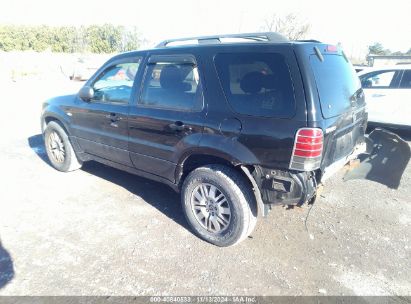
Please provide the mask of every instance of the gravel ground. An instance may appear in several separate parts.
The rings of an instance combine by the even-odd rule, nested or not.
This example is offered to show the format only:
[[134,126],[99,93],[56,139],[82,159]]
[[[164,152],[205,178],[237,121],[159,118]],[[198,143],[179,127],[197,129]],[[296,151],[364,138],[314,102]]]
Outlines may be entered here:
[[51,83],[26,81],[6,84],[3,96],[3,118],[0,122],[1,138],[0,146],[2,175],[0,209],[0,295],[326,295],[411,295],[411,232],[411,163],[405,169],[399,188],[394,190],[378,183],[366,180],[343,181],[344,172],[340,171],[325,184],[323,192],[311,210],[306,227],[305,220],[309,207],[289,209],[276,207],[267,218],[259,220],[254,234],[241,244],[230,248],[218,248],[202,241],[191,233],[183,217],[178,195],[164,185],[141,178],[95,163],[87,163],[83,169],[70,173],[61,173],[51,168],[47,163],[39,126],[40,103],[48,95],[75,91],[80,84],[56,80]]

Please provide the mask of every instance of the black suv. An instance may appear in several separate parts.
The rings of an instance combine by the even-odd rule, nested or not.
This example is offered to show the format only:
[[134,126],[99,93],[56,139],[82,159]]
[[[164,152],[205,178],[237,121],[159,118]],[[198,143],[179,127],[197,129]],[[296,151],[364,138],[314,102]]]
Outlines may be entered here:
[[300,205],[314,201],[318,184],[358,154],[363,146],[367,119],[363,92],[358,77],[346,56],[339,48],[316,41],[289,41],[277,33],[257,33],[200,37],[164,41],[154,49],[124,53],[114,57],[104,64],[76,95],[56,97],[43,103],[41,122],[47,153],[51,163],[59,171],[69,171],[80,168],[84,161],[93,160],[167,184],[177,191],[181,191],[182,205],[188,222],[199,237],[218,246],[229,246],[240,242],[252,232],[258,215],[265,215],[272,205]]

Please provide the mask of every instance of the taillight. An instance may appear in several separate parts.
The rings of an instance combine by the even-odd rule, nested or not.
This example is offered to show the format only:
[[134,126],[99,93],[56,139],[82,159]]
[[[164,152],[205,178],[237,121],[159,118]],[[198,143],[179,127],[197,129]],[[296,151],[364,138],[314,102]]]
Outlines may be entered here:
[[311,171],[319,168],[321,163],[323,146],[323,133],[321,129],[317,128],[300,128],[297,132],[295,139],[290,165],[290,169],[305,171]]

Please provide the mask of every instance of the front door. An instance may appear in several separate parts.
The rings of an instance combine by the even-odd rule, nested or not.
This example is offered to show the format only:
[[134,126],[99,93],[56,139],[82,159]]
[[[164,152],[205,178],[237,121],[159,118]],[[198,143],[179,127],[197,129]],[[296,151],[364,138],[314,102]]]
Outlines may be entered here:
[[157,55],[149,58],[146,68],[141,93],[135,105],[130,108],[129,123],[129,148],[131,160],[136,168],[165,178],[173,182],[175,181],[175,169],[181,155],[192,147],[197,146],[201,137],[205,112],[203,104],[203,97],[201,77],[194,55],[161,56]]
[[133,86],[134,79],[139,67],[140,58],[127,58],[110,64],[89,84],[94,91],[94,96],[91,100],[87,101],[77,98],[77,107],[72,108],[73,134],[77,139],[80,146],[84,151],[92,155],[122,164],[132,166],[128,151],[128,124],[129,102]]

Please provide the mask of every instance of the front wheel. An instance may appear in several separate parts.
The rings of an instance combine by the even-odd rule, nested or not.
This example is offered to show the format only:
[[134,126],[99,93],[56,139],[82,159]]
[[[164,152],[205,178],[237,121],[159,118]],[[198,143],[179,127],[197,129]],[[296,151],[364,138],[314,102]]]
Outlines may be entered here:
[[67,134],[63,128],[56,122],[52,121],[48,123],[44,133],[46,151],[51,164],[54,168],[60,171],[65,172],[72,171],[80,168],[82,165],[81,161],[79,161],[73,149]]
[[256,222],[256,207],[254,195],[250,185],[241,174],[232,168],[220,165],[210,165],[196,169],[189,174],[184,182],[182,189],[182,203],[186,218],[193,230],[199,237],[209,242],[218,246],[225,247],[234,245],[245,239],[254,229]]

